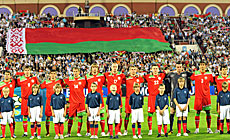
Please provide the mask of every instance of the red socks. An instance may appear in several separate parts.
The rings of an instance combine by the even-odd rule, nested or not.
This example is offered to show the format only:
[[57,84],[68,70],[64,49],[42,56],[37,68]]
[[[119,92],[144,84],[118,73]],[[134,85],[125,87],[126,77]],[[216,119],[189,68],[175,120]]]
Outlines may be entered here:
[[113,125],[111,124],[109,124],[109,128],[110,136],[113,136]]
[[9,126],[10,126],[11,137],[13,137],[14,133],[14,129],[13,124],[12,122]]
[[229,119],[226,120],[227,126],[227,131],[229,131],[229,127],[230,121]]
[[73,118],[69,118],[68,123],[68,134],[71,134],[71,130],[73,123]]
[[135,132],[135,124],[132,124],[132,128],[133,136],[136,135]]
[[179,120],[177,121],[178,133],[181,133],[181,120]]
[[200,116],[195,116],[195,122],[196,128],[200,128],[199,127]]
[[162,125],[158,125],[158,134],[161,134]]
[[81,132],[82,124],[82,120],[83,119],[79,120],[78,124],[78,128],[77,133],[80,133]]
[[[87,133],[89,133],[91,128],[91,127],[90,123],[87,118]],[[91,129],[91,131],[92,131],[92,130]]]
[[91,134],[92,137],[94,134],[94,124],[90,124]]
[[[98,124],[93,125],[95,126],[95,134],[97,137],[98,131]],[[102,132],[103,132],[103,131],[102,130]]]
[[118,135],[118,132],[120,132],[120,126],[122,125],[118,124],[115,124],[115,135]]
[[31,125],[31,135],[34,136],[35,128],[35,126],[33,125]]
[[50,120],[46,120],[46,128],[47,134],[50,134],[49,127],[50,129]]
[[60,134],[63,135],[64,129],[64,124],[62,122],[60,125]]
[[148,115],[148,120],[147,118],[148,122],[149,130],[152,130],[152,117],[149,117]]
[[2,133],[2,137],[5,138],[5,129],[6,125],[1,125]]
[[167,131],[167,124],[164,124],[164,132],[166,135]]
[[60,126],[57,122],[54,126],[56,136],[57,135],[59,134],[59,128]]
[[217,122],[217,130],[220,130],[220,117],[218,113]]
[[183,132],[186,133],[187,129],[187,119],[185,120],[183,120]]
[[40,136],[41,132],[41,124],[37,124],[37,126],[38,136]]
[[117,131],[121,132],[122,121],[123,121],[121,117],[120,118],[120,123],[118,125],[119,130]]
[[100,122],[102,132],[105,132],[105,120],[103,120],[104,117],[102,117],[102,119]]
[[23,119],[24,121],[23,120],[23,125],[24,133],[27,133],[27,128],[28,124],[27,119]]
[[141,135],[141,124],[138,124],[138,135]]

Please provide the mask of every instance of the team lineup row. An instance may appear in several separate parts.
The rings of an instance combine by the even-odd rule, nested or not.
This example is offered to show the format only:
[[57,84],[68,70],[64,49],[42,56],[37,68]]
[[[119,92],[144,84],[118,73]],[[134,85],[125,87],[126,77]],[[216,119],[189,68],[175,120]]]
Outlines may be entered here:
[[[143,122],[143,97],[140,93],[140,84],[146,81],[148,84],[148,115],[149,135],[152,135],[152,114],[156,112],[158,123],[159,136],[160,138],[162,123],[164,126],[164,134],[167,136],[173,133],[173,126],[175,110],[178,118],[177,124],[183,122],[184,136],[188,136],[187,123],[187,113],[189,101],[189,88],[190,80],[195,80],[195,99],[194,108],[196,111],[195,124],[196,122],[196,129],[195,133],[199,133],[200,110],[205,110],[207,115],[207,133],[213,133],[210,128],[211,122],[210,108],[211,104],[209,84],[214,81],[212,74],[206,70],[206,63],[201,61],[199,70],[192,73],[183,70],[180,61],[176,65],[176,72],[169,72],[159,73],[159,67],[153,64],[151,73],[143,76],[136,75],[138,69],[134,66],[129,67],[129,75],[127,76],[117,71],[119,64],[113,63],[111,67],[111,72],[103,74],[98,73],[98,64],[92,64],[91,68],[91,72],[84,77],[80,77],[80,70],[77,68],[73,68],[73,76],[62,80],[56,78],[56,71],[52,69],[49,75],[50,79],[45,81],[40,84],[36,76],[31,76],[30,67],[25,67],[23,74],[16,80],[12,79],[10,72],[5,72],[5,79],[0,83],[0,88],[3,97],[2,100],[6,99],[13,105],[1,105],[2,124],[3,140],[5,136],[5,127],[7,122],[10,124],[11,138],[15,139],[14,132],[15,123],[12,118],[14,115],[14,109],[12,98],[16,85],[21,87],[21,95],[22,99],[21,108],[21,115],[23,115],[23,124],[24,132],[23,137],[27,136],[27,118],[30,117],[31,125],[31,139],[33,139],[36,128],[38,131],[38,138],[41,139],[40,135],[41,127],[40,120],[42,116],[42,99],[34,97],[38,96],[42,98],[40,94],[37,94],[39,89],[39,84],[41,88],[46,88],[46,95],[47,99],[45,108],[47,137],[49,135],[50,119],[51,115],[55,124],[55,130],[56,134],[55,139],[62,138],[64,129],[63,119],[66,114],[66,105],[65,96],[60,93],[62,87],[68,86],[70,90],[69,105],[68,134],[64,137],[70,137],[71,128],[73,123],[73,117],[78,116],[78,128],[77,135],[81,136],[80,132],[81,130],[83,114],[86,110],[88,115],[87,122],[87,136],[90,136],[90,128],[91,130],[91,138],[97,138],[98,122],[100,122],[102,131],[101,135],[106,137],[105,130],[105,116],[104,118],[105,108],[104,102],[102,99],[103,93],[102,89],[103,85],[107,85],[109,94],[108,96],[106,110],[108,114],[108,125],[110,132],[110,137],[113,138],[112,124],[115,122],[115,139],[121,134],[121,128],[122,120],[119,109],[123,106],[120,98],[122,94],[121,88],[121,84],[126,84],[126,92],[125,111],[126,115],[124,123],[125,130],[123,135],[127,135],[127,130],[130,114],[132,111],[132,118],[133,138],[137,138],[141,138],[141,122]],[[227,128],[229,134],[229,127],[228,108],[225,107],[225,115],[223,115],[222,106],[228,105],[227,98],[222,99],[223,95],[219,100],[218,112],[221,118],[217,118],[217,132],[221,129],[220,133],[223,134],[223,119],[227,114]],[[218,94],[222,89],[222,83],[229,81],[230,79],[227,74],[228,70],[226,65],[220,68],[220,75],[215,77],[215,82],[217,86]],[[170,99],[170,117],[168,111],[168,96],[165,92],[165,85],[167,89],[169,84]],[[135,134],[135,122],[138,126],[138,137]],[[87,87],[89,93],[86,98],[83,91]],[[178,127],[178,132],[177,136],[181,136],[180,124]],[[170,130],[167,134],[167,124],[170,124]],[[34,104],[37,99],[41,105]],[[223,87],[223,94],[225,95],[224,87],[226,87],[226,83]],[[163,80],[167,84],[163,85]],[[4,91],[6,92],[4,96]]]

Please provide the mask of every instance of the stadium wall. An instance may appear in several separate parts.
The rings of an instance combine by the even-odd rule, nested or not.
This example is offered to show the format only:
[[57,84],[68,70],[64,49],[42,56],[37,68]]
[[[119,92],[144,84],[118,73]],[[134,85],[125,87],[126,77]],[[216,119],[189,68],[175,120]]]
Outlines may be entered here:
[[[137,14],[156,13],[160,13],[169,12],[173,16],[177,16],[180,14],[185,14],[182,12],[190,11],[194,11],[200,14],[210,12],[214,14],[221,15],[230,15],[230,4],[229,0],[210,0],[202,1],[198,0],[194,0],[190,3],[192,1],[186,0],[89,0],[91,8],[90,10],[97,11],[104,11],[105,14],[110,13],[114,14],[120,10],[120,13],[125,12],[129,13],[136,10]],[[84,10],[84,5],[85,0],[78,0],[76,4],[76,0],[28,0],[0,0],[1,5],[0,5],[0,13],[3,13],[5,9],[1,9],[2,8],[6,8],[9,12],[14,11],[13,12],[21,10],[28,10],[35,13],[42,13],[46,10],[56,10],[59,16],[66,16],[66,12],[70,7],[74,12],[74,6],[76,13],[76,8],[80,7]]]

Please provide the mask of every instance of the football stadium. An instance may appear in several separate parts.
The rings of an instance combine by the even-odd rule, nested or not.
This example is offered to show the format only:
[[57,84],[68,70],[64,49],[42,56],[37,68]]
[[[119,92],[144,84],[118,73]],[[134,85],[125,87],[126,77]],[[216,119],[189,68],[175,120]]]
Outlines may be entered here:
[[0,103],[0,140],[11,139],[67,139],[71,140],[80,139],[189,139],[230,139],[230,70],[230,0],[224,0],[194,0],[190,1],[186,0],[0,0],[0,90],[1,94]]

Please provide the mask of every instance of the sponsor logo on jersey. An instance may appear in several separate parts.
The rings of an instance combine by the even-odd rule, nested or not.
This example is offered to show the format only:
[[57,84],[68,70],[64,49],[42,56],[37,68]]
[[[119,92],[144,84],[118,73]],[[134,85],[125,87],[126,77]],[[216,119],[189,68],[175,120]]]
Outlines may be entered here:
[[158,80],[161,80],[161,77],[158,77]]
[[8,100],[9,103],[12,101]]
[[122,79],[120,78],[122,77],[118,77],[118,80]]
[[39,97],[36,99],[39,100]]
[[31,82],[34,83],[35,82],[32,78]]
[[119,100],[118,96],[117,99],[118,100]]
[[62,96],[59,98],[62,99]]
[[166,98],[163,99],[166,101]]
[[12,88],[12,84],[10,84],[10,88]]
[[102,80],[99,78],[98,81],[99,82]]
[[81,82],[79,82],[79,85],[81,85]]
[[207,76],[205,76],[205,80],[207,80]]
[[135,80],[138,82],[139,82],[139,79]]

